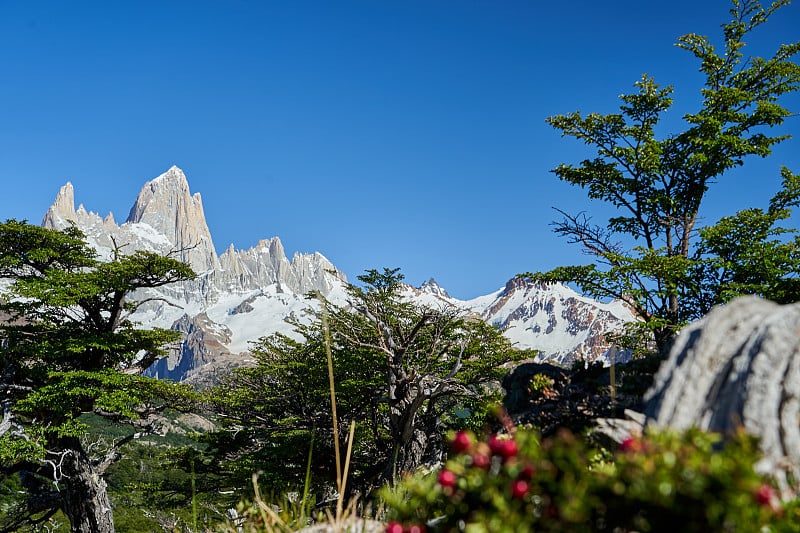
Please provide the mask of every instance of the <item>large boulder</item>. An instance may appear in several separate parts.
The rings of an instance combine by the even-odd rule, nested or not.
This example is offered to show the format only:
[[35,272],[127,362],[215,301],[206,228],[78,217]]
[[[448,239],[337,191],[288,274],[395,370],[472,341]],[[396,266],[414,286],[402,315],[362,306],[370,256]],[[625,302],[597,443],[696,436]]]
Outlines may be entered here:
[[740,429],[759,437],[765,458],[759,466],[760,471],[773,474],[784,489],[788,488],[787,477],[797,479],[800,472],[800,304],[780,305],[755,297],[743,297],[714,309],[702,319],[683,329],[677,337],[668,357],[656,375],[654,384],[645,397],[647,425],[681,430],[694,426],[704,430],[730,435]]

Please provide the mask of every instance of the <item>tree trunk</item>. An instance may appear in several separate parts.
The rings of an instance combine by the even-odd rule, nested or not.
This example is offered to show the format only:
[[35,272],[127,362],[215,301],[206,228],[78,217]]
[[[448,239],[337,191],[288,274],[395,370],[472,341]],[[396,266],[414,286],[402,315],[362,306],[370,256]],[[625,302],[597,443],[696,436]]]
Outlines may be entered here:
[[415,427],[410,439],[400,444],[395,467],[395,471],[399,479],[402,479],[403,475],[408,474],[412,474],[422,465],[423,459],[427,446],[428,436],[425,431]]
[[67,439],[69,441],[63,460],[59,459],[61,480],[59,481],[62,510],[69,520],[72,533],[115,533],[113,514],[108,496],[106,483],[93,467],[88,457],[77,439]]
[[384,475],[389,484],[406,474],[415,472],[422,463],[428,444],[428,434],[424,429],[425,423],[419,418],[419,412],[427,399],[422,381],[422,376],[414,374],[409,376],[402,367],[391,366],[388,381],[390,414],[389,419],[390,432],[394,442],[394,456]]

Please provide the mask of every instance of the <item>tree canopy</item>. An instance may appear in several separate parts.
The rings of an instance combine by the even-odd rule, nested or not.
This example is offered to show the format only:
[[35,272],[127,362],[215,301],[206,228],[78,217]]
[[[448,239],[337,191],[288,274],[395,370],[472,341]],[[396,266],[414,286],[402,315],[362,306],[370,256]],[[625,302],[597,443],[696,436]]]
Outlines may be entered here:
[[[742,165],[748,156],[768,156],[773,146],[789,137],[770,134],[771,129],[781,125],[792,113],[780,104],[780,97],[797,90],[800,85],[800,66],[792,60],[800,50],[800,43],[782,44],[770,59],[744,56],[745,38],[790,1],[778,0],[764,8],[756,1],[734,0],[729,23],[723,24],[724,48],[719,52],[707,37],[695,34],[682,35],[676,45],[696,56],[705,79],[700,110],[684,115],[685,130],[663,137],[658,134],[663,116],[673,106],[672,86],[661,87],[647,74],[635,84],[636,91],[622,96],[619,114],[573,113],[549,117],[548,123],[565,135],[585,142],[597,155],[576,165],[563,163],[553,170],[559,179],[584,190],[590,199],[610,204],[620,212],[604,225],[594,225],[588,215],[562,212],[563,218],[554,229],[596,259],[591,265],[561,267],[545,273],[528,273],[534,280],[575,282],[584,293],[598,298],[619,298],[631,305],[654,335],[657,345],[662,349],[678,329],[713,305],[745,292],[785,300],[797,298],[796,276],[800,265],[800,247],[794,231],[776,225],[789,217],[798,200],[797,177],[785,168],[782,190],[776,194],[768,210],[744,210],[707,228],[698,227],[699,213],[708,189],[729,170]],[[775,261],[766,260],[760,253],[777,253]]]
[[69,520],[73,531],[114,531],[113,519],[102,474],[118,457],[119,442],[96,457],[90,456],[80,439],[87,428],[80,415],[91,412],[114,421],[138,423],[146,430],[149,416],[170,404],[185,404],[191,394],[186,388],[138,375],[157,357],[165,354],[164,346],[180,337],[178,332],[155,328],[148,330],[138,329],[130,316],[147,298],[135,303],[130,299],[133,292],[193,278],[191,268],[173,259],[140,250],[126,256],[117,249],[112,261],[102,262],[84,240],[83,234],[73,226],[61,232],[11,220],[0,224],[0,277],[3,281],[0,308],[0,384],[3,412],[0,428],[0,472],[3,476],[18,475],[27,493],[27,499],[0,520],[0,531],[13,531],[22,525],[42,522],[60,509]]

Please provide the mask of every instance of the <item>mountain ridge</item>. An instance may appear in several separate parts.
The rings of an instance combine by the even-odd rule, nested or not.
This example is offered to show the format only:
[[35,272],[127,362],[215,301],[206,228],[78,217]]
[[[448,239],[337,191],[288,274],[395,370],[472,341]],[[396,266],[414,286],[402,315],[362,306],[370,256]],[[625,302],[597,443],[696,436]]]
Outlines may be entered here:
[[[143,185],[125,223],[118,225],[110,212],[105,218],[80,206],[75,210],[75,190],[70,182],[62,186],[42,220],[43,226],[60,230],[72,223],[85,232],[88,243],[98,251],[99,257],[110,260],[116,247],[125,251],[142,249],[170,255],[188,263],[199,274],[195,280],[160,289],[155,295],[167,303],[154,301],[144,306],[134,318],[145,327],[165,327],[181,331],[185,337],[179,351],[155,363],[148,371],[150,376],[203,383],[211,375],[250,362],[249,343],[274,332],[293,334],[285,319],[290,316],[303,318],[312,304],[305,295],[317,291],[334,303],[346,304],[346,276],[319,252],[295,253],[289,261],[279,236],[263,239],[248,249],[236,250],[232,244],[218,256],[204,214],[200,192],[192,194],[183,170],[175,166]],[[477,315],[497,327],[519,348],[541,350],[541,359],[568,364],[576,360],[606,360],[614,354],[604,336],[635,318],[620,302],[603,303],[589,299],[560,284],[543,285],[514,277],[493,293],[468,300],[454,298],[432,278],[417,288],[405,285],[404,296],[422,305],[450,305]]]

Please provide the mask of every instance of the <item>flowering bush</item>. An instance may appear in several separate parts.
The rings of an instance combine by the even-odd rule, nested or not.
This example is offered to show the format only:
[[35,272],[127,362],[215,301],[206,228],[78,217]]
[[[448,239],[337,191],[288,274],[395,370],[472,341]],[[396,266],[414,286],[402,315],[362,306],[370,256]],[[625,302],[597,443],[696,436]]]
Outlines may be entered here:
[[393,490],[383,493],[388,505],[391,531],[453,531],[485,532],[556,531],[584,532],[595,531],[677,531],[690,532],[737,531],[800,531],[800,526],[793,525],[800,515],[798,505],[783,507],[772,485],[754,471],[753,466],[759,458],[756,440],[743,434],[723,444],[718,436],[694,430],[680,434],[663,432],[628,438],[614,455],[593,450],[566,431],[542,442],[535,432],[520,429],[513,435],[492,435],[485,441],[479,441],[469,432],[453,434],[451,441],[452,455],[439,473],[409,477]]

